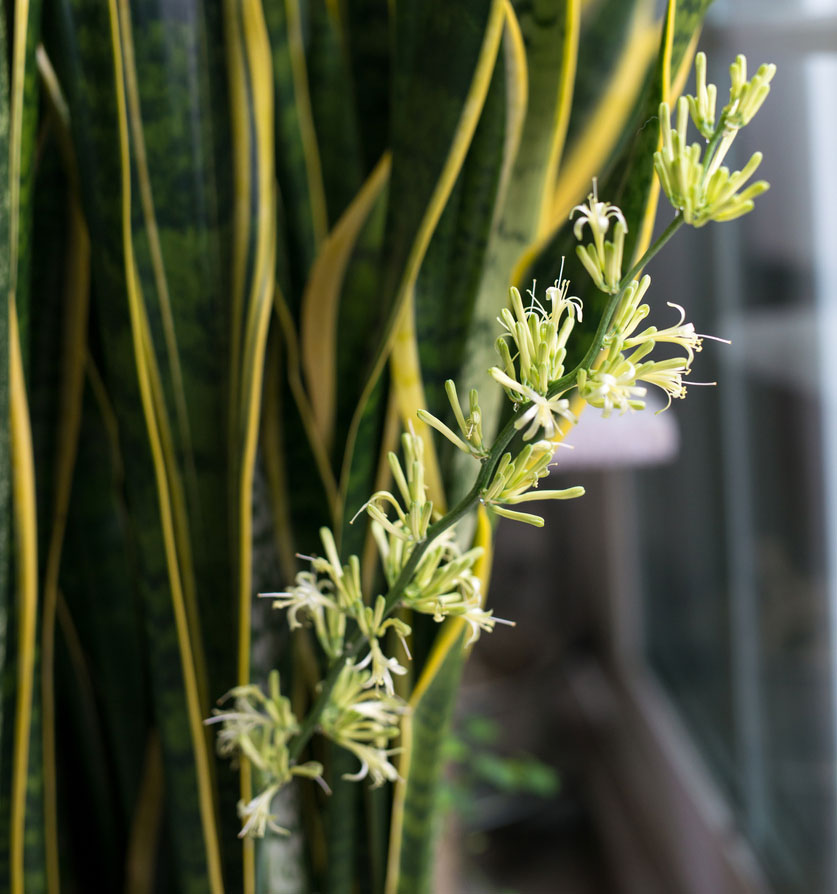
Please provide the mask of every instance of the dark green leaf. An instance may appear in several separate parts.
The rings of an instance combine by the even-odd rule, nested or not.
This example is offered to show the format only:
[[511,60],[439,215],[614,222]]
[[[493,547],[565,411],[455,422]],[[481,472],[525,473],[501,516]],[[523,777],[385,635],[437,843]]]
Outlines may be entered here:
[[[454,4],[412,1],[397,4],[395,18],[395,47],[391,128],[392,166],[381,278],[376,292],[377,300],[359,308],[356,332],[365,332],[365,347],[357,349],[354,382],[346,382],[347,405],[369,400],[377,390],[373,384],[383,368],[382,357],[404,298],[426,250],[425,240],[431,236],[450,193],[439,184],[455,142],[467,146],[473,134],[460,129],[463,107],[472,90],[487,90],[495,60],[484,74],[485,83],[473,84],[478,62],[487,46],[487,29],[498,8],[495,4],[468,2]],[[361,429],[375,424],[376,415],[363,404],[355,412],[343,466],[344,483],[349,483],[351,493],[364,494],[359,501],[347,502],[347,511],[361,504],[372,491],[377,456],[370,462],[367,442],[358,436]]]
[[410,747],[411,759],[407,775],[403,825],[400,847],[398,894],[425,894],[432,890],[433,850],[438,809],[439,784],[443,768],[442,751],[449,727],[462,667],[464,632],[448,651],[429,685],[412,709],[410,725],[411,738]]

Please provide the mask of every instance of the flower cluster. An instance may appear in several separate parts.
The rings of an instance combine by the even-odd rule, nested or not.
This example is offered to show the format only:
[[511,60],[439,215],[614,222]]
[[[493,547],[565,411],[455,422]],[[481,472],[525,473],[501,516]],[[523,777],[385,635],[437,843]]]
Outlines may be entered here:
[[[514,286],[510,290],[511,309],[504,307],[498,320],[505,331],[496,343],[505,371],[510,378],[517,378],[516,389],[524,388],[544,395],[550,384],[563,376],[567,342],[576,320],[582,320],[582,306],[579,299],[568,295],[569,281],[565,280],[560,284],[546,289],[549,310],[539,303],[533,291],[529,292],[531,302],[528,310],[524,309],[520,293]],[[505,338],[510,338],[516,350],[514,357]]]
[[491,482],[481,495],[482,501],[498,515],[542,528],[544,521],[540,516],[507,508],[507,506],[538,500],[560,500],[577,498],[584,495],[584,487],[575,487],[559,490],[537,490],[539,480],[547,476],[555,445],[548,441],[542,440],[531,444],[526,444],[513,460],[511,453],[506,453],[501,458]]
[[[699,227],[711,221],[728,221],[747,213],[754,207],[754,199],[770,187],[765,181],[758,181],[742,189],[760,165],[763,154],[755,152],[742,170],[732,173],[722,163],[740,129],[751,121],[769,93],[769,84],[775,72],[775,65],[762,65],[752,79],[746,80],[746,59],[740,55],[730,68],[731,80],[730,99],[715,123],[716,85],[706,83],[706,56],[701,53],[696,58],[696,96],[682,96],[677,102],[677,127],[672,129],[669,105],[662,103],[659,111],[662,142],[662,149],[654,154],[654,164],[664,191],[674,207],[681,212],[686,223]],[[686,134],[690,115],[696,127],[710,142],[705,149],[698,143],[687,144]]]
[[388,758],[398,751],[390,747],[390,743],[399,733],[400,719],[406,709],[402,701],[389,693],[383,694],[369,687],[373,686],[371,673],[350,660],[345,662],[330,693],[329,700],[320,718],[321,732],[338,745],[352,752],[361,763],[358,773],[344,775],[345,779],[357,781],[371,776],[374,788],[387,782],[394,782],[398,777],[398,771]]
[[[616,310],[609,333],[604,341],[602,359],[596,369],[579,369],[577,384],[580,396],[589,404],[603,410],[603,416],[609,416],[615,409],[621,412],[644,408],[647,389],[641,383],[653,385],[666,392],[668,407],[672,399],[686,397],[684,377],[690,373],[695,352],[701,351],[702,339],[724,340],[696,334],[693,324],[685,322],[685,311],[678,305],[668,304],[680,311],[680,319],[673,326],[663,329],[651,326],[636,334],[636,329],[649,313],[649,305],[640,303],[650,287],[650,276],[645,275],[640,282],[634,281],[629,284]],[[674,344],[685,350],[685,356],[656,361],[646,358],[658,343]]]
[[[312,628],[329,670],[302,725],[280,691],[278,673],[271,673],[267,697],[257,685],[232,689],[233,708],[215,711],[207,723],[219,723],[218,752],[234,760],[247,760],[256,769],[260,792],[238,808],[243,825],[240,835],[263,836],[268,829],[284,833],[270,809],[278,792],[296,776],[324,782],[318,761],[297,762],[313,733],[324,736],[358,758],[359,770],[344,779],[370,779],[374,787],[399,780],[394,743],[408,705],[396,693],[396,679],[405,675],[414,613],[430,616],[437,622],[456,617],[469,629],[468,645],[505,622],[486,608],[478,565],[484,550],[462,547],[458,521],[480,505],[495,515],[540,527],[544,518],[516,507],[538,500],[564,500],[582,496],[583,488],[539,489],[549,472],[557,444],[576,419],[572,396],[608,414],[644,408],[648,385],[663,389],[669,403],[686,395],[686,379],[703,340],[677,304],[679,319],[667,328],[645,325],[650,278],[621,274],[627,223],[619,206],[599,200],[596,180],[586,204],[575,206],[574,236],[581,242],[588,227],[591,241],[577,247],[578,256],[598,289],[610,296],[591,343],[577,367],[565,372],[569,341],[583,313],[581,300],[570,296],[567,279],[547,289],[543,304],[531,290],[528,308],[514,286],[498,319],[502,332],[496,343],[501,363],[488,371],[513,404],[513,418],[492,443],[486,441],[479,395],[470,390],[467,415],[452,380],[445,387],[456,430],[424,409],[417,417],[478,462],[480,471],[468,496],[446,516],[441,516],[426,492],[423,441],[411,430],[402,435],[401,454],[388,453],[393,489],[376,491],[357,512],[368,517],[377,566],[385,590],[374,596],[364,589],[360,558],[353,554],[343,563],[331,529],[320,529],[323,556],[300,556],[310,564],[286,591],[266,594],[286,614],[290,629]],[[732,174],[721,164],[737,131],[751,120],[766,97],[775,67],[764,66],[748,81],[743,56],[732,65],[730,100],[716,121],[717,87],[706,83],[706,57],[698,54],[696,95],[679,99],[677,127],[672,129],[667,105],[661,106],[662,149],[654,160],[664,190],[681,214],[635,266],[640,269],[684,221],[700,227],[710,220],[727,220],[745,213],[768,184],[758,182],[742,190],[762,159],[757,152],[743,170]],[[685,144],[689,114],[709,147]],[[653,360],[650,355],[660,343],[680,348],[680,356]],[[400,641],[405,658],[387,654]]]
[[287,742],[299,731],[299,725],[287,699],[281,695],[279,675],[276,670],[270,673],[268,697],[257,685],[235,687],[222,701],[231,697],[234,705],[228,710],[215,709],[206,724],[221,724],[216,743],[218,754],[235,760],[245,758],[260,772],[263,782],[263,789],[248,802],[239,801],[238,812],[244,823],[239,836],[263,837],[268,828],[279,834],[289,834],[287,830],[277,824],[271,810],[273,800],[283,786],[296,776],[322,781],[323,766],[314,760],[297,765],[291,761]]
[[418,418],[435,429],[461,450],[481,460],[486,459],[490,451],[484,441],[482,422],[482,417],[477,390],[471,389],[469,395],[469,415],[465,417],[458,395],[455,383],[451,380],[446,380],[445,388],[452,411],[462,437],[456,434],[440,420],[424,409],[418,409],[417,414]]
[[[427,499],[427,490],[424,479],[423,442],[412,432],[402,434],[402,448],[405,460],[406,474],[395,452],[388,452],[388,462],[396,485],[406,508],[402,508],[397,498],[388,491],[378,491],[362,506],[355,517],[365,510],[372,518],[397,537],[413,542],[422,542],[426,537],[433,513],[433,503]],[[389,519],[383,508],[388,505],[394,509],[397,517],[394,521]]]
[[[288,620],[292,629],[310,623],[313,627],[321,648],[329,658],[335,659],[342,654],[348,621],[353,621],[362,634],[370,650],[359,667],[371,666],[368,682],[370,686],[383,687],[390,695],[394,690],[392,674],[401,675],[407,671],[396,659],[385,657],[379,641],[391,628],[402,638],[410,634],[410,627],[396,618],[385,616],[385,597],[379,594],[373,606],[368,605],[363,596],[360,571],[360,560],[353,554],[345,565],[340,563],[332,532],[327,528],[322,528],[320,534],[326,557],[306,557],[311,564],[312,571],[297,573],[295,585],[285,592],[261,594],[264,598],[273,598],[275,608],[288,610]],[[396,538],[403,542],[400,531]],[[375,509],[370,504],[366,511]]]
[[[504,368],[494,367],[489,370],[493,378],[504,387],[507,395],[515,404],[530,404],[514,424],[518,430],[526,428],[523,438],[529,441],[542,428],[545,437],[550,439],[561,434],[558,420],[563,419],[572,424],[577,422],[567,399],[562,394],[549,396],[549,387],[563,376],[567,343],[576,321],[582,319],[582,307],[579,298],[568,296],[569,282],[565,281],[546,290],[549,309],[539,304],[532,290],[530,307],[525,310],[519,291],[513,286],[510,290],[511,309],[505,308],[498,319],[505,331],[496,344]],[[513,355],[507,339],[508,337],[516,350]]]

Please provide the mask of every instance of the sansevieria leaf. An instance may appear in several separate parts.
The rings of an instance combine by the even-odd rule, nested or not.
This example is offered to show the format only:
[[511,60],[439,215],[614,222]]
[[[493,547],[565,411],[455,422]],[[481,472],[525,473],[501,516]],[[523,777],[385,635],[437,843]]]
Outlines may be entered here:
[[[109,890],[135,894],[307,894],[421,894],[435,890],[434,846],[443,749],[472,632],[493,629],[488,589],[494,514],[541,521],[507,508],[533,498],[504,476],[527,411],[553,438],[550,413],[564,413],[561,395],[507,402],[490,373],[509,285],[549,287],[562,271],[586,306],[567,346],[566,369],[587,350],[604,304],[579,266],[568,216],[596,176],[601,199],[619,203],[628,225],[626,253],[636,258],[651,238],[658,194],[653,168],[657,106],[682,90],[707,0],[670,0],[660,21],[653,0],[8,0],[0,11],[0,377],[0,638],[0,887],[16,894]],[[448,406],[447,380],[454,379],[463,407],[476,387],[480,405],[468,419]],[[535,466],[514,469],[523,478],[545,472],[549,449],[531,439]],[[544,364],[520,348],[507,367]]]
[[41,3],[20,1],[14,4],[14,28],[6,33],[10,77],[3,101],[9,118],[0,147],[7,159],[6,199],[8,241],[3,245],[6,294],[4,312],[7,317],[8,428],[11,460],[14,597],[7,600],[7,646],[14,644],[14,653],[9,649],[3,671],[3,727],[8,731],[3,737],[3,780],[0,807],[9,824],[6,830],[0,825],[0,871],[14,894],[45,889],[46,875],[43,829],[43,777],[41,760],[41,714],[40,689],[36,687],[40,666],[37,638],[39,619],[38,530],[34,451],[27,383],[34,175],[35,171],[31,161],[37,122],[37,73],[34,56],[39,34]]
[[[526,3],[513,4],[512,33],[519,28],[523,44],[527,73],[526,114],[501,213],[494,223],[477,300],[477,316],[484,321],[492,320],[509,284],[518,259],[542,232],[548,218],[549,200],[560,166],[573,95],[580,25],[581,7],[579,0],[552,0],[541,7]],[[474,355],[474,345],[482,345],[479,355],[466,368],[466,387],[476,387],[482,396],[488,426],[497,426],[500,398],[491,384],[485,361],[486,327],[481,326],[472,332],[466,355]]]
[[[402,724],[402,753],[399,766],[400,780],[396,784],[391,825],[386,894],[422,894],[433,891],[434,847],[438,821],[438,786],[443,766],[441,750],[448,732],[464,658],[468,634],[466,624],[460,619],[447,621],[439,635],[409,701],[410,710]],[[476,570],[485,593],[488,589],[492,559],[492,531],[487,511],[480,509],[474,543],[485,551]]]
[[[341,485],[347,510],[360,507],[373,480],[374,464],[362,475],[353,470],[354,463],[368,453],[361,439],[369,399],[380,400],[379,380],[390,337],[413,283],[468,149],[487,93],[502,33],[503,5],[498,1],[489,5],[464,3],[437,9],[435,4],[399,4],[396,15],[396,68],[393,74],[394,102],[391,135],[393,157],[382,275],[379,294],[383,313],[369,323],[373,339],[365,355],[375,357],[350,427],[342,466]],[[344,522],[343,537],[357,541],[359,534],[350,534]]]

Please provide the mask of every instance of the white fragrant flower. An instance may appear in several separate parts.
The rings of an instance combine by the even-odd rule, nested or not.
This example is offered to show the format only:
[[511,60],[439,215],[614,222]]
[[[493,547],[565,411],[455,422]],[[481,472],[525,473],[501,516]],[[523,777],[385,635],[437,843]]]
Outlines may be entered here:
[[280,835],[290,835],[289,829],[279,826],[275,821],[277,817],[270,812],[271,804],[281,788],[280,784],[274,784],[269,786],[254,797],[249,802],[239,801],[237,809],[239,818],[243,820],[244,824],[238,835],[240,837],[263,838],[268,829]]
[[493,378],[505,388],[510,397],[517,403],[530,403],[529,408],[515,421],[515,428],[519,430],[528,426],[523,436],[524,440],[530,440],[542,428],[545,438],[551,438],[560,433],[557,419],[563,418],[573,424],[578,421],[570,408],[569,400],[559,394],[552,398],[547,398],[527,386],[515,381],[497,367],[493,367],[489,371]]
[[[667,409],[673,399],[681,399],[686,397],[686,387],[683,380],[691,371],[687,360],[680,358],[674,358],[669,360],[641,364],[636,371],[638,379],[661,389],[667,394]],[[714,383],[691,383],[695,384],[716,384]]]
[[309,624],[313,624],[318,640],[327,655],[334,657],[337,644],[334,637],[335,632],[339,633],[337,638],[342,644],[342,626],[336,620],[336,615],[340,614],[340,610],[333,596],[333,586],[330,581],[321,579],[313,572],[302,571],[296,575],[295,583],[287,592],[261,593],[261,597],[274,599],[273,607],[277,609],[288,609],[287,617],[289,628],[294,630]]
[[341,743],[359,759],[361,766],[355,774],[345,773],[342,778],[348,781],[361,781],[367,777],[372,779],[372,788],[377,788],[388,782],[395,782],[400,778],[396,767],[389,759],[392,755],[400,753],[401,749],[397,748],[386,749],[356,741]]
[[323,527],[319,531],[326,557],[311,556],[301,556],[310,562],[313,570],[319,574],[325,574],[331,582],[336,598],[337,605],[340,610],[350,612],[363,603],[363,598],[360,569],[360,562],[357,556],[351,555],[345,565],[341,564],[333,534],[329,528]]
[[[593,178],[593,192],[588,195],[588,204],[575,206],[570,213],[570,219],[577,211],[580,215],[575,222],[573,232],[576,239],[580,241],[583,237],[584,226],[588,226],[593,240],[591,244],[577,246],[576,253],[598,288],[602,291],[612,294],[618,292],[621,279],[624,242],[628,229],[623,213],[618,206],[599,201],[597,194],[597,180]],[[613,219],[613,238],[609,242],[605,238]]]
[[675,344],[682,348],[686,351],[689,366],[693,362],[694,354],[702,350],[702,343],[704,338],[729,344],[728,340],[714,336],[703,335],[696,332],[693,323],[685,321],[686,313],[683,307],[672,302],[667,302],[668,306],[680,311],[680,318],[675,325],[664,329],[658,329],[653,326],[636,335],[626,338],[623,346],[628,349],[650,342],[657,343],[663,342]]
[[377,638],[372,638],[369,642],[370,650],[365,659],[357,665],[358,670],[370,666],[370,676],[366,685],[370,687],[383,687],[389,696],[394,694],[394,684],[392,675],[405,675],[408,669],[401,665],[395,657],[387,658],[383,653]]
[[637,384],[635,367],[622,357],[620,363],[590,371],[580,370],[578,376],[578,390],[581,397],[592,406],[603,410],[603,415],[606,419],[615,409],[622,413],[630,409],[634,410],[643,409],[645,405],[644,399],[647,389]]
[[470,629],[467,646],[476,641],[482,631],[491,632],[497,623],[514,626],[513,622],[495,617],[492,611],[483,609],[483,597],[480,580],[472,569],[482,554],[482,548],[474,548],[460,554],[455,542],[450,540],[420,564],[413,583],[409,586],[405,595],[405,604],[414,611],[430,615],[439,623],[451,617],[462,618]]
[[409,654],[405,637],[410,635],[411,629],[407,623],[395,617],[385,618],[386,598],[380,594],[376,600],[374,608],[366,605],[354,616],[361,631],[368,642],[370,650],[365,659],[356,665],[357,669],[370,668],[370,676],[366,685],[378,687],[383,686],[389,695],[394,693],[392,674],[403,675],[408,671],[393,657],[387,658],[382,651],[378,640],[392,627],[404,646],[405,652]]

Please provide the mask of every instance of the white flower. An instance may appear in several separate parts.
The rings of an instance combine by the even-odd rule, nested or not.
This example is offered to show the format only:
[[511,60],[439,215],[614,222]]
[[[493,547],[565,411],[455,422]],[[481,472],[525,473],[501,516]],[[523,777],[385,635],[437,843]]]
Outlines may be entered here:
[[609,228],[610,218],[621,222],[627,231],[627,227],[624,216],[618,206],[599,201],[597,194],[597,180],[593,177],[593,190],[588,196],[588,205],[578,204],[570,211],[570,219],[577,211],[581,215],[574,224],[573,231],[575,238],[579,240],[583,239],[583,228],[586,223],[589,227],[599,254],[603,256],[603,246],[604,238]]
[[344,774],[342,778],[351,781],[359,781],[371,775],[374,788],[378,788],[386,782],[395,782],[400,778],[397,769],[389,760],[389,756],[399,753],[401,748],[387,749],[356,742],[339,743],[356,755],[361,763],[359,771],[354,774]]
[[648,390],[636,384],[636,368],[625,360],[608,371],[602,369],[589,372],[585,370],[580,371],[578,377],[578,392],[590,405],[603,410],[603,417],[607,417],[616,409],[623,413],[630,409],[644,409],[643,398]]
[[[597,180],[593,178],[593,191],[588,197],[588,205],[576,205],[570,213],[570,219],[578,211],[580,215],[574,224],[573,231],[576,239],[581,240],[585,224],[589,226],[593,240],[591,244],[577,246],[576,253],[597,287],[601,290],[612,294],[619,290],[625,237],[628,231],[624,216],[619,207],[598,201],[597,190]],[[605,237],[610,227],[610,219],[614,220],[614,234],[612,241],[605,241]]]
[[470,629],[470,635],[465,645],[470,645],[477,641],[482,631],[492,632],[497,623],[509,626],[516,626],[515,622],[495,617],[492,610],[484,610],[479,601],[475,600],[465,606],[465,608],[457,614],[466,622]]
[[213,717],[204,720],[205,725],[222,724],[216,736],[216,749],[219,756],[233,759],[243,752],[256,766],[263,768],[264,761],[258,749],[253,744],[254,737],[262,739],[264,729],[273,725],[270,718],[246,705],[240,705],[240,710],[224,711],[213,709]]
[[383,654],[377,638],[372,637],[369,642],[370,651],[364,660],[357,665],[357,669],[361,669],[371,665],[371,675],[365,685],[366,688],[383,686],[386,692],[391,696],[394,692],[394,686],[392,674],[403,675],[407,673],[407,669],[401,665],[395,657],[388,658]]
[[274,598],[273,607],[278,609],[289,608],[287,617],[289,626],[292,630],[304,626],[298,617],[301,612],[304,620],[313,620],[317,627],[318,633],[324,622],[324,612],[337,610],[336,602],[322,590],[327,583],[318,579],[313,572],[299,572],[296,576],[296,584],[286,592],[267,593],[259,594],[264,598]]
[[532,404],[515,423],[515,427],[518,431],[527,425],[529,426],[523,436],[524,440],[529,440],[542,428],[544,438],[549,439],[554,437],[558,429],[555,416],[563,418],[573,423],[577,421],[575,416],[570,409],[569,400],[558,396],[550,399],[533,392],[529,398]]
[[523,436],[524,440],[530,440],[542,427],[546,438],[554,437],[559,428],[555,417],[563,418],[574,424],[577,420],[570,408],[569,400],[558,395],[552,398],[548,398],[540,394],[533,389],[514,380],[496,366],[488,370],[493,378],[506,388],[516,402],[532,402],[530,406],[515,423],[515,428],[519,430],[528,425],[529,426]]
[[[670,405],[672,399],[683,399],[686,395],[686,388],[682,378],[690,372],[688,362],[682,358],[673,359],[654,363],[649,362],[640,366],[637,372],[638,378],[661,389],[666,393],[668,400],[666,408]],[[693,383],[697,384],[715,384],[713,383]]]
[[653,326],[648,328],[641,333],[626,339],[623,346],[629,349],[649,341],[656,342],[667,342],[677,344],[687,352],[688,364],[692,362],[695,352],[702,350],[702,336],[696,333],[694,326],[691,322],[685,323],[685,309],[681,306],[668,301],[667,305],[680,311],[680,320],[673,326],[660,330]]
[[361,769],[355,774],[347,774],[343,778],[356,781],[371,776],[375,787],[387,781],[395,781],[398,777],[397,771],[387,758],[398,750],[387,748],[388,743],[399,733],[400,718],[408,709],[401,700],[378,689],[369,689],[370,673],[348,660],[340,673],[331,692],[329,701],[320,718],[322,732],[338,745],[352,752],[361,761]]
[[279,784],[273,784],[258,794],[246,804],[243,800],[238,802],[238,816],[245,822],[237,837],[263,838],[268,828],[280,835],[290,835],[289,830],[276,824],[274,815],[270,813],[271,803],[281,787]]

